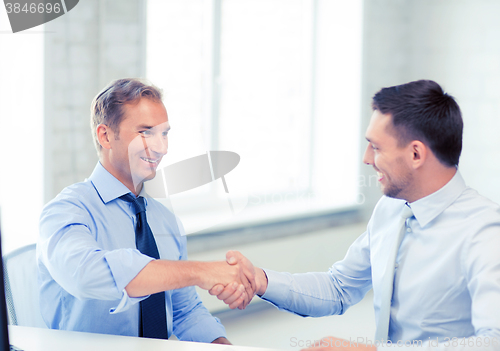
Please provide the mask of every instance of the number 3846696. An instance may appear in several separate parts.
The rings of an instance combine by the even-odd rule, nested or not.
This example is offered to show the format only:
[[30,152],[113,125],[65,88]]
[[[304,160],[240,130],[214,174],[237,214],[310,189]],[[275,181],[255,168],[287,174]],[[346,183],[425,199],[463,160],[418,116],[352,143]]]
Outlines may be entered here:
[[13,13],[17,14],[24,13],[28,14],[29,13],[33,14],[38,13],[38,14],[43,13],[60,13],[62,9],[61,8],[61,4],[59,3],[51,4],[53,3],[45,3],[42,2],[38,3],[32,3],[28,4],[28,3],[23,4],[17,3],[5,3],[6,9],[8,14]]

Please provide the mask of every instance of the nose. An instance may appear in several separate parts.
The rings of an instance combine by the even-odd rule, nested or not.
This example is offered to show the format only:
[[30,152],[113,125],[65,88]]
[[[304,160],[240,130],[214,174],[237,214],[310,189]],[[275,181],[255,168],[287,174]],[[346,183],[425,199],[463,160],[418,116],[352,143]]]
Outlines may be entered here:
[[155,153],[162,156],[166,154],[168,149],[168,137],[163,135],[161,134],[163,133],[157,133],[159,134],[154,136],[154,137],[149,139],[147,143],[150,150]]
[[363,159],[363,163],[364,163],[367,165],[373,165],[374,161],[374,152],[370,145],[371,144],[368,144],[365,150],[365,151]]

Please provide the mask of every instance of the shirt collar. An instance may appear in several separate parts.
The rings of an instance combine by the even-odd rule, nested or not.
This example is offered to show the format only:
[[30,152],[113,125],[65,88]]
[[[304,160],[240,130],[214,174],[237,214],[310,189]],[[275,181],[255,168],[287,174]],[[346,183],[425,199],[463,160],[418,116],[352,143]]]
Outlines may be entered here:
[[417,221],[422,228],[425,226],[439,215],[455,201],[466,188],[465,183],[459,171],[457,171],[451,180],[447,184],[437,191],[427,196],[409,204]]
[[94,170],[89,178],[104,203],[107,203],[123,195],[131,192],[126,186],[111,174],[104,168],[100,162],[98,162]]

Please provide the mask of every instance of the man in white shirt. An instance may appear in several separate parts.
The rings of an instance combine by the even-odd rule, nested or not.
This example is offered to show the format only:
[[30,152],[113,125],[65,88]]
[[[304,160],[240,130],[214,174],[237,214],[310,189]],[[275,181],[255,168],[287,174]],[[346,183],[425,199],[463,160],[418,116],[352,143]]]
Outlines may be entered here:
[[[325,338],[317,345],[324,348],[340,346],[356,349],[372,349],[398,345],[445,348],[450,347],[477,349],[486,346],[496,349],[500,346],[500,258],[497,251],[500,246],[500,207],[466,186],[457,168],[462,147],[463,124],[460,110],[455,100],[433,81],[421,80],[397,86],[380,89],[372,99],[373,114],[365,136],[368,142],[363,161],[375,169],[384,195],[376,205],[366,231],[352,244],[343,260],[336,263],[326,273],[289,274],[256,268],[257,286],[256,294],[281,309],[304,316],[321,316],[345,313],[348,307],[360,301],[372,287],[374,292],[374,305],[377,328],[377,337],[365,336],[365,344],[351,343],[335,338]],[[216,286],[210,292],[230,304],[233,300],[232,289]],[[250,267],[251,263],[238,252],[231,252],[229,263],[244,263]],[[403,210],[408,212],[404,219],[400,218]],[[394,256],[391,262],[391,249]]]

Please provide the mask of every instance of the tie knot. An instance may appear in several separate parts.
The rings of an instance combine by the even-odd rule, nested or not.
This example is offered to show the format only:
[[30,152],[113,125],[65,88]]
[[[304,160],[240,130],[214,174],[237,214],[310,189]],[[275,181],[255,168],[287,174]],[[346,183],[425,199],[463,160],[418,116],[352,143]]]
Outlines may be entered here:
[[412,210],[407,203],[406,203],[403,208],[401,213],[401,217],[405,219],[410,218],[413,216],[413,212]]
[[133,204],[134,210],[136,215],[141,212],[145,212],[146,210],[144,198],[142,196],[136,197],[130,194],[124,194],[126,195],[120,196],[120,199]]

